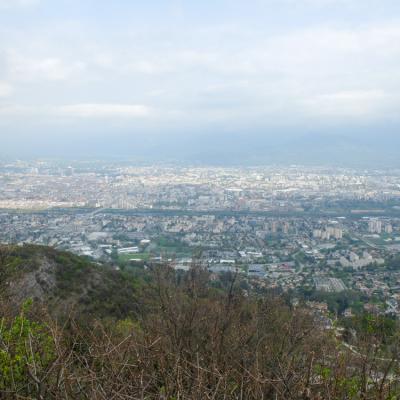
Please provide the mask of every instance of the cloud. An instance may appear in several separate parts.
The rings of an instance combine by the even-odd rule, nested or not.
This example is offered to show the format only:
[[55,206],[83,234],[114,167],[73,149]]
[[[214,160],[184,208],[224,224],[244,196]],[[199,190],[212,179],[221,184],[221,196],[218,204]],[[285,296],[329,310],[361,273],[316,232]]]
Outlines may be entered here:
[[130,104],[112,104],[102,103],[103,104],[88,103],[84,104],[80,104],[53,106],[26,106],[10,105],[0,106],[0,115],[12,117],[54,117],[99,119],[122,118],[129,119],[140,118],[144,118],[155,114],[151,108],[144,105]]
[[287,3],[291,4],[295,4],[297,5],[302,3],[307,5],[316,6],[325,6],[338,4],[341,5],[346,5],[354,3],[354,0],[283,0]]
[[149,107],[142,105],[120,104],[77,104],[75,105],[66,105],[55,109],[55,113],[63,116],[87,118],[107,118],[112,117],[135,118],[146,117],[150,115],[151,111]]
[[1,82],[0,80],[0,98],[5,97],[7,97],[11,95],[13,91],[13,87],[9,84],[5,82]]
[[19,7],[27,7],[34,6],[38,4],[39,4],[40,0],[0,0],[0,9],[5,9]]
[[59,81],[66,80],[83,72],[86,67],[85,62],[78,61],[68,62],[58,57],[35,57],[26,56],[16,51],[12,51],[7,54],[7,63],[10,76],[16,79],[23,81],[35,80],[40,79],[40,80]]
[[[332,14],[332,24],[311,23],[280,27],[227,23],[222,20],[210,25],[203,20],[190,26],[177,24],[172,28],[162,21],[150,28],[135,24],[116,26],[105,24],[83,24],[88,16],[82,15],[80,23],[50,24],[46,27],[0,30],[0,81],[9,82],[14,87],[13,105],[1,110],[2,115],[52,116],[63,122],[62,117],[82,119],[117,118],[143,118],[157,114],[158,129],[164,129],[166,119],[179,128],[182,121],[195,127],[207,122],[211,125],[216,120],[234,125],[253,121],[260,126],[271,121],[284,124],[287,120],[303,122],[305,118],[317,117],[327,121],[333,118],[384,119],[398,114],[396,110],[400,105],[400,24],[393,20],[347,24]],[[355,0],[297,0],[302,4],[351,3]],[[10,89],[0,87],[0,96],[10,96]],[[187,10],[190,19],[190,6],[184,5]],[[56,102],[62,106],[50,106]],[[23,104],[36,105],[29,108]]]
[[367,119],[377,117],[381,113],[387,113],[390,109],[393,102],[398,102],[399,97],[395,98],[380,90],[370,91],[351,91],[334,93],[315,96],[314,98],[308,99],[303,102],[306,112],[316,116],[331,117],[360,117]]

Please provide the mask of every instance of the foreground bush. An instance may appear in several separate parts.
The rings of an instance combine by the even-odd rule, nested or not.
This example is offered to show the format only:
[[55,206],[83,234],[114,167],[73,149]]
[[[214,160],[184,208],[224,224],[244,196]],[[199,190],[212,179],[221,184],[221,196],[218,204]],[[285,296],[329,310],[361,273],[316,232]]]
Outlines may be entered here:
[[4,399],[233,399],[393,399],[399,395],[396,335],[385,337],[373,319],[368,320],[364,335],[358,335],[356,343],[346,345],[335,337],[334,332],[322,329],[309,312],[300,308],[294,310],[277,298],[243,297],[233,276],[223,291],[210,288],[207,272],[195,268],[183,277],[167,267],[152,269],[150,283],[142,289],[141,314],[135,319],[95,319],[77,322],[73,317],[56,320],[48,315],[24,308],[16,318],[3,316],[0,331],[0,391]]

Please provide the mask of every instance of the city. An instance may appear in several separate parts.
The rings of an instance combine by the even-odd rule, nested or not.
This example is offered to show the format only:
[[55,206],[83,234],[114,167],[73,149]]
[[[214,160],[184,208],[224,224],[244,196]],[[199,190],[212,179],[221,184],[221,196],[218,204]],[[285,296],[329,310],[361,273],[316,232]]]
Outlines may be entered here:
[[[225,168],[154,166],[135,167],[101,162],[67,164],[47,161],[18,162],[0,165],[0,241],[4,244],[11,243],[46,245],[101,261],[113,263],[116,269],[140,268],[152,263],[167,263],[177,270],[189,270],[192,265],[200,265],[208,269],[214,278],[228,272],[240,275],[245,291],[263,289],[289,293],[295,302],[306,294],[306,299],[338,295],[337,299],[349,292],[352,300],[346,305],[331,304],[330,311],[350,316],[363,310],[400,317],[400,273],[394,266],[400,252],[400,171],[358,171],[349,169],[290,167]],[[320,308],[324,301],[307,303]]]

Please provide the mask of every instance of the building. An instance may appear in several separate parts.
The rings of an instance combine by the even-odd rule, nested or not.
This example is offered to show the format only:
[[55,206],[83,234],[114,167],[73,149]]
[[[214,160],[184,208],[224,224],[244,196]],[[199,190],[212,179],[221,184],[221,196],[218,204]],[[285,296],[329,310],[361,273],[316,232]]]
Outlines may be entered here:
[[386,226],[385,224],[385,233],[390,234],[393,232],[393,228],[391,224],[387,224]]
[[371,233],[375,233],[380,234],[382,231],[382,223],[380,220],[376,219],[370,219],[368,222],[368,231]]

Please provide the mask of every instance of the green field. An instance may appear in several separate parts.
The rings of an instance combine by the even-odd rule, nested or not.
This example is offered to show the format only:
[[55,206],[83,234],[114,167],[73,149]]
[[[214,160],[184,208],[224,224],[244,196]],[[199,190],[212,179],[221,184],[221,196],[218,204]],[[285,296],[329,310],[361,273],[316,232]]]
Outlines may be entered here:
[[126,254],[122,254],[118,256],[118,260],[121,262],[128,262],[132,259],[136,259],[145,261],[149,260],[150,256],[150,254],[148,253],[128,253]]

